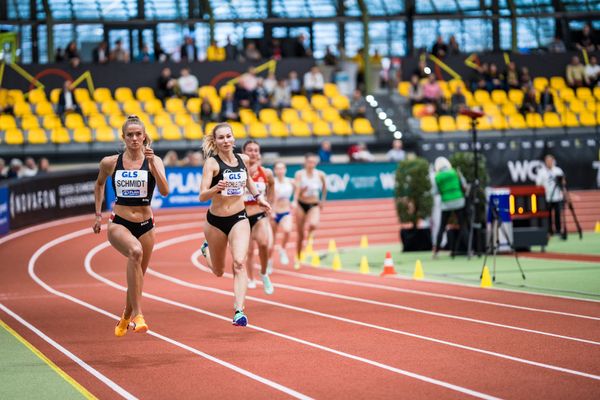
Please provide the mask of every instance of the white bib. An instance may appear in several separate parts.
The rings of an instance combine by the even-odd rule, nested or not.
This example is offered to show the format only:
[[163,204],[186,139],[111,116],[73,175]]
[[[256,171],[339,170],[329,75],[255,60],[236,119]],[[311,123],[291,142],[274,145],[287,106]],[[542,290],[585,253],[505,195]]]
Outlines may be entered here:
[[247,176],[246,171],[238,171],[236,172],[223,172],[223,179],[226,183],[226,187],[221,193],[222,196],[243,196],[246,184]]
[[148,170],[117,170],[115,173],[115,180],[116,196],[123,198],[144,198],[148,196]]

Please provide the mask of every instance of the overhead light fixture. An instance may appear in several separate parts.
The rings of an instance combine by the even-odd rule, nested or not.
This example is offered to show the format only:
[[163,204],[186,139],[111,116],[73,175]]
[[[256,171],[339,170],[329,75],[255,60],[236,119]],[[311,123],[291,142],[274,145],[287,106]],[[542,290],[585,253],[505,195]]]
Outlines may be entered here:
[[397,139],[402,139],[403,135],[402,132],[398,131],[394,132],[394,138]]

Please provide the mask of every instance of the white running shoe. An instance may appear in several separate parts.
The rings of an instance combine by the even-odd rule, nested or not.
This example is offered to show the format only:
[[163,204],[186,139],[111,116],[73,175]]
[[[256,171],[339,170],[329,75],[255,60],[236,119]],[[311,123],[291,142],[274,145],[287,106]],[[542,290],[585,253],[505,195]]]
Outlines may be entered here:
[[262,275],[261,273],[261,277],[263,282],[263,287],[265,294],[269,295],[273,294],[274,290],[274,288],[272,284],[268,275]]
[[289,263],[289,259],[287,254],[285,250],[283,249],[279,249],[279,253],[280,263],[283,265],[288,265]]
[[254,280],[249,280],[248,283],[248,289],[256,289],[257,285],[256,287],[256,281]]
[[266,273],[267,275],[271,275],[273,271],[273,264],[272,260],[269,259],[267,265]]

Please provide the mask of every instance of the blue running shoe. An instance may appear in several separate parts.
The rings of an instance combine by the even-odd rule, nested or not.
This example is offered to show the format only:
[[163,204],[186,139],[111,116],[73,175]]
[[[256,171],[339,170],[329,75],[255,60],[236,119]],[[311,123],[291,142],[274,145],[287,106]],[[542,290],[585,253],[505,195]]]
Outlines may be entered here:
[[207,257],[208,242],[205,239],[204,242],[202,244],[200,249],[202,254],[206,259]]
[[232,325],[237,326],[246,326],[248,322],[248,321],[247,317],[242,310],[237,310],[234,315],[233,322],[232,320]]

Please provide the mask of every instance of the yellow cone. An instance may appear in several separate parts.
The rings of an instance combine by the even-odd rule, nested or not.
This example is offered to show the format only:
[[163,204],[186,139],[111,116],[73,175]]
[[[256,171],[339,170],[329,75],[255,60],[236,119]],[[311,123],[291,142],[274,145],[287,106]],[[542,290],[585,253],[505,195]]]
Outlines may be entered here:
[[414,272],[413,275],[413,279],[417,280],[421,280],[424,279],[424,274],[421,261],[418,259],[415,264]]
[[340,257],[338,252],[336,251],[332,262],[332,266],[333,270],[337,271],[342,269],[342,265]]
[[328,252],[331,253],[335,253],[337,252],[337,248],[336,243],[334,239],[330,239],[329,241],[328,248]]
[[597,222],[596,222],[594,231],[596,232],[594,233],[600,233],[600,221],[599,221]]
[[369,274],[369,265],[368,261],[367,256],[363,255],[360,262],[359,272],[365,274]]
[[481,287],[484,288],[492,287],[492,281],[489,270],[487,266],[484,266],[481,279]]
[[315,267],[319,267],[320,265],[320,257],[318,253],[317,252],[313,252],[312,254],[311,261],[311,266]]
[[300,255],[299,261],[302,263],[304,263],[306,260],[306,252],[302,251],[301,250]]
[[368,240],[366,235],[363,235],[361,238],[360,244],[360,248],[364,249],[368,248]]

